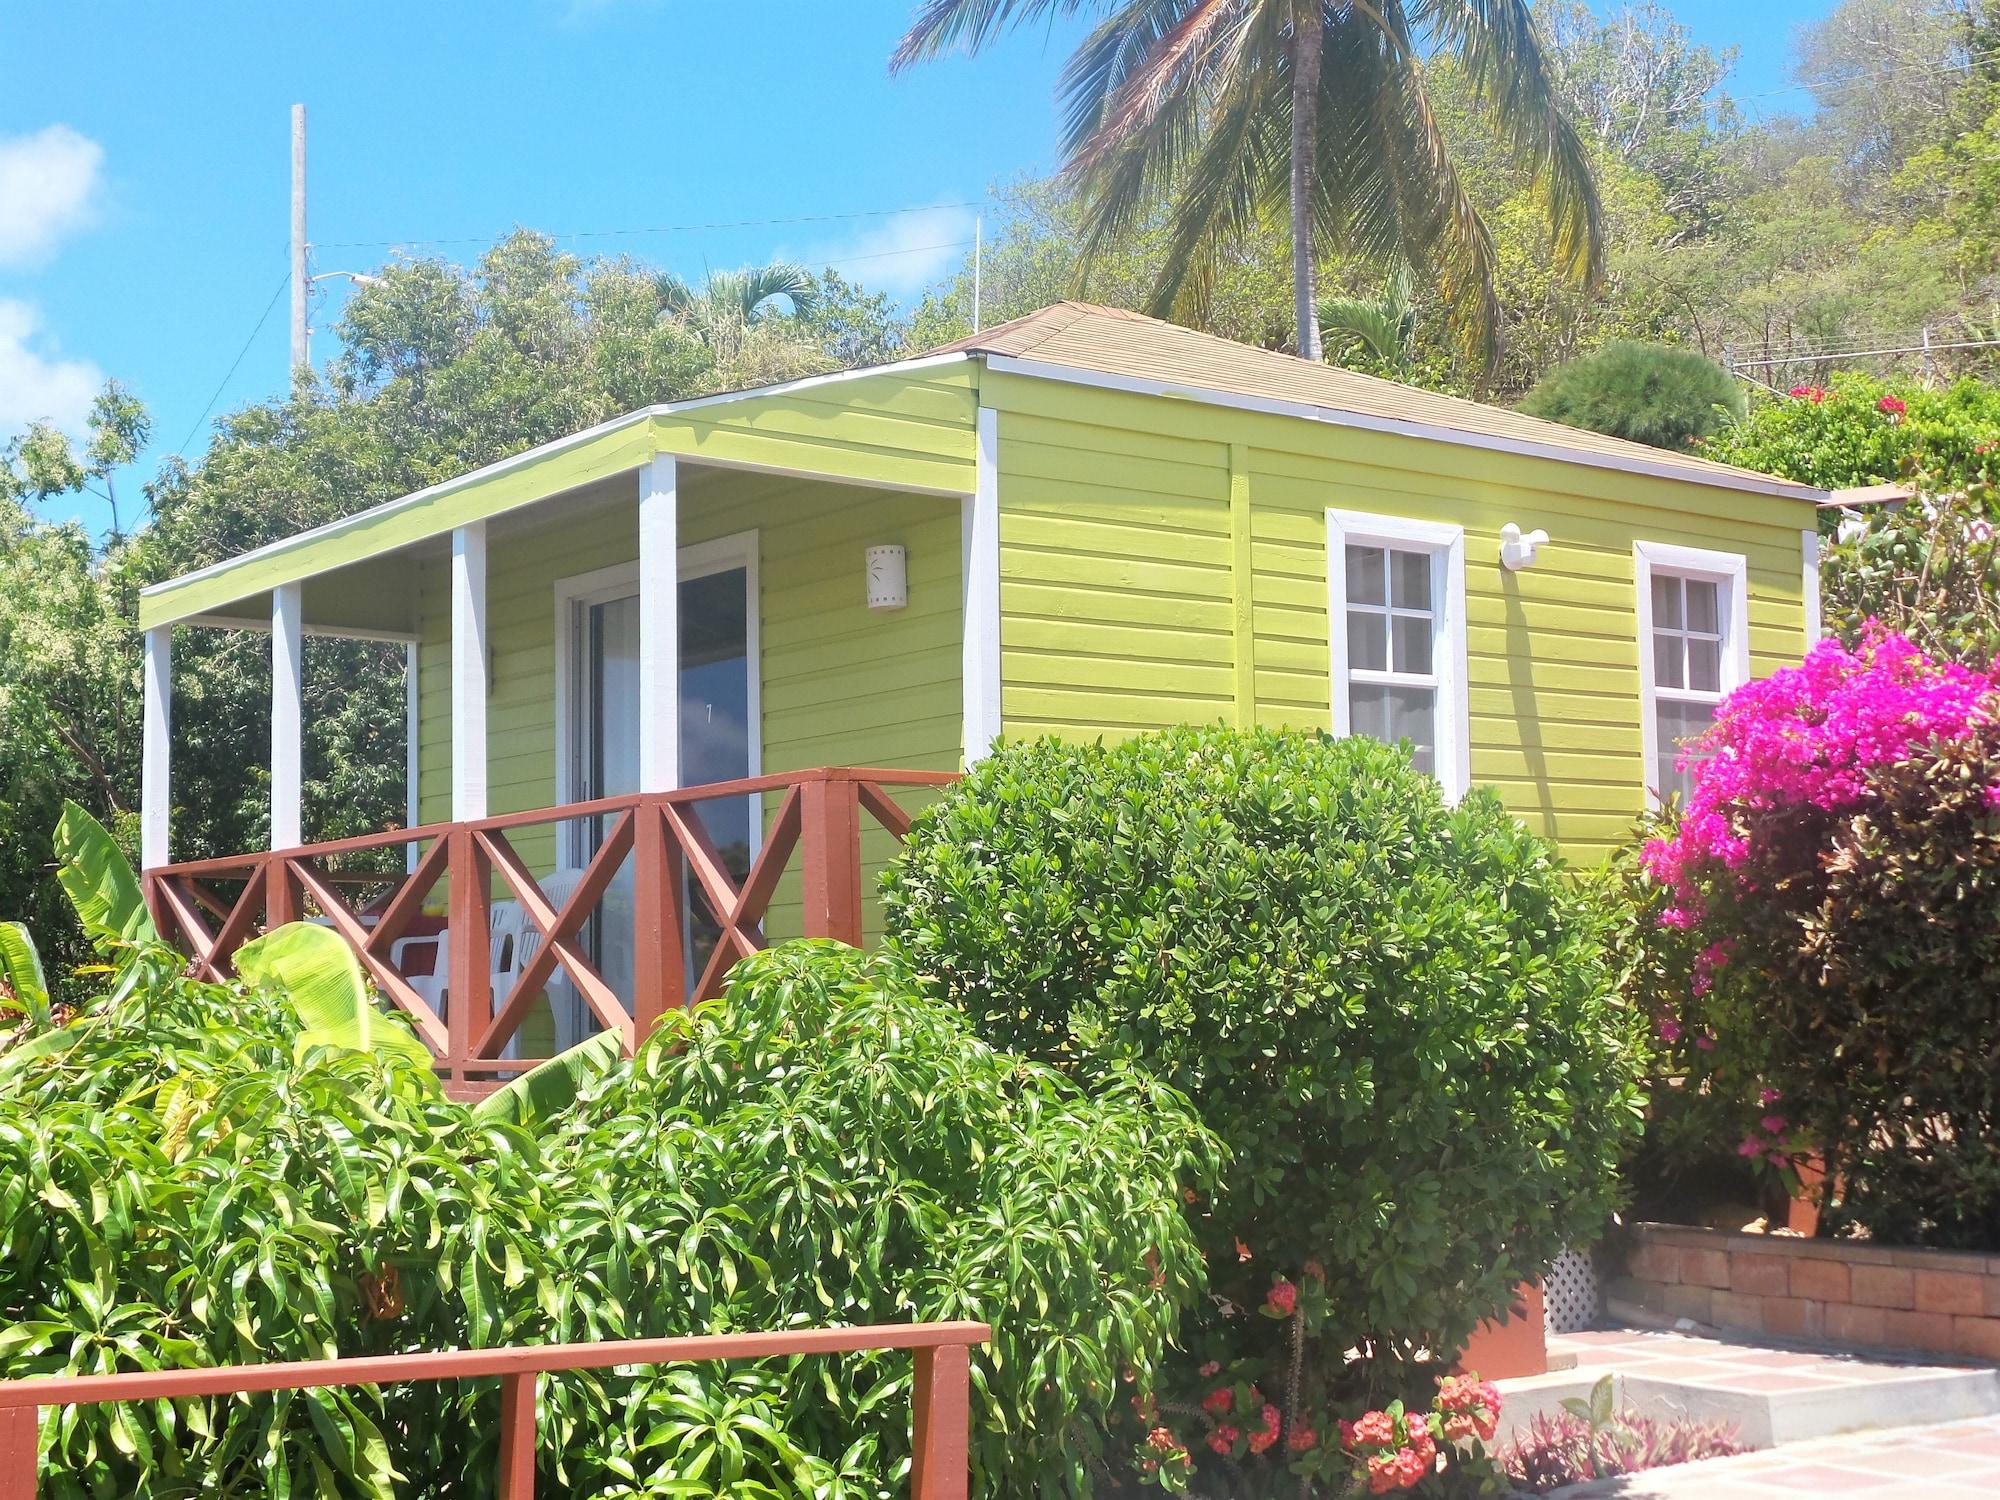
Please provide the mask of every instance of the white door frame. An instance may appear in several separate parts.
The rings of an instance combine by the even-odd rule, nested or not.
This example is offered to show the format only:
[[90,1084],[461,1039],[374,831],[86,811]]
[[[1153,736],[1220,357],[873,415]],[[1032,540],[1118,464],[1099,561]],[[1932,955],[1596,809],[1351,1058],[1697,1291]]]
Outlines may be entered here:
[[[580,800],[582,790],[576,717],[582,687],[577,656],[576,621],[578,608],[636,596],[640,589],[640,567],[637,559],[557,580],[554,587],[556,806]],[[680,582],[742,567],[746,576],[746,691],[748,775],[761,775],[762,758],[759,533],[752,529],[703,542],[682,545],[678,550],[678,577]],[[570,826],[564,836],[563,858],[566,864],[580,865],[583,853],[575,843],[582,830]],[[761,844],[761,819],[752,818],[752,857]]]

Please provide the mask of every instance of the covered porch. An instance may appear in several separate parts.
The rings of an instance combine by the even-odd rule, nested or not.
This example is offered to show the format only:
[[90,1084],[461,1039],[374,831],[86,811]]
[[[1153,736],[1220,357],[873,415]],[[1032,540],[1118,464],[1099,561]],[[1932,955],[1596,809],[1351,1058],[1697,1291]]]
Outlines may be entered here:
[[[640,413],[150,590],[142,601],[146,695],[141,860],[154,920],[204,975],[225,976],[241,942],[286,920],[318,920],[346,936],[384,997],[409,1015],[456,1092],[476,1093],[602,1028],[636,1043],[668,1007],[716,993],[729,964],[771,939],[799,934],[862,942],[871,928],[872,873],[891,855],[912,810],[987,746],[998,727],[997,641],[965,624],[998,614],[994,506],[968,369],[953,360],[934,370],[862,373]],[[173,860],[173,635],[187,628],[267,632],[271,655],[270,836],[267,849],[180,863]],[[305,825],[303,653],[312,633],[400,643],[404,659],[406,826],[324,843]]]

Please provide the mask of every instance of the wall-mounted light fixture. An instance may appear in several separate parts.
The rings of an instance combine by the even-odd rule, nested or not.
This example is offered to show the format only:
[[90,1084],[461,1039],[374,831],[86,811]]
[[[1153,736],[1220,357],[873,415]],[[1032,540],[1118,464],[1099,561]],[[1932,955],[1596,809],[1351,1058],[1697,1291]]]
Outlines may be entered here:
[[890,544],[871,547],[866,550],[867,603],[870,610],[891,610],[905,608],[908,602],[906,551],[903,546]]
[[1504,567],[1513,572],[1532,566],[1535,562],[1539,548],[1549,542],[1547,530],[1539,529],[1524,534],[1518,524],[1508,521],[1500,530],[1500,559]]

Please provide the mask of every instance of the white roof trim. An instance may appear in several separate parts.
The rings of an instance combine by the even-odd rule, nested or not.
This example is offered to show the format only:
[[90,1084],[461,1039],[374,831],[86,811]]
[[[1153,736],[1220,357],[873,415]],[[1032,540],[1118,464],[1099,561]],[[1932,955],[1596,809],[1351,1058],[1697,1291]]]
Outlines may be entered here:
[[1109,373],[1055,362],[988,353],[987,366],[995,371],[1137,394],[1189,399],[1232,409],[1252,411],[1475,448],[1776,496],[1824,503],[1827,492],[1777,478],[1734,473],[1726,469],[1704,475],[1644,458],[1602,454],[1549,442],[1507,438],[1406,419],[1382,417],[1329,406],[1249,395],[1212,388]]
[[776,384],[657,405],[620,416],[422,489],[262,546],[191,572],[144,587],[141,595],[152,595],[224,573],[248,562],[282,554],[342,534],[348,530],[482,482],[512,470],[652,420],[744,400],[781,395],[872,376],[905,373],[962,363],[973,356],[963,352],[951,352],[824,374]]

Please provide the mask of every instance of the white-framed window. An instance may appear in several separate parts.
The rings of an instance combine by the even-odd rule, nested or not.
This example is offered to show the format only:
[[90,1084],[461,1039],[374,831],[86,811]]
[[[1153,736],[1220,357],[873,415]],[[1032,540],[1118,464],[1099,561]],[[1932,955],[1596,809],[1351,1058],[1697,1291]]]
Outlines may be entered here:
[[1749,678],[1746,566],[1744,555],[1641,541],[1634,544],[1645,778],[1649,801],[1655,807],[1676,796],[1685,801],[1693,782],[1690,774],[1675,767],[1683,743],[1703,732],[1712,721],[1718,703]]
[[1463,527],[1331,509],[1327,512],[1332,718],[1336,735],[1361,734],[1389,742],[1410,741],[1416,766],[1434,775],[1449,798],[1461,797],[1470,785],[1466,690],[1466,629]]

